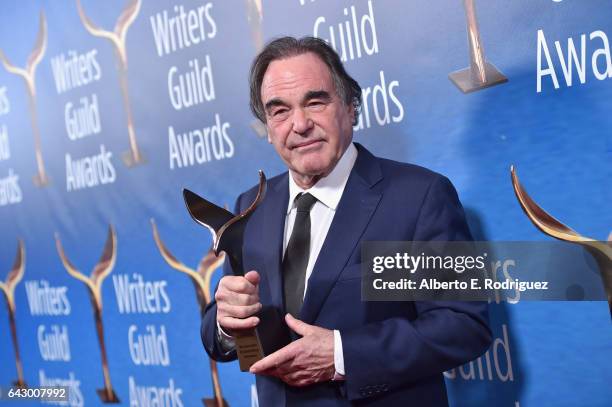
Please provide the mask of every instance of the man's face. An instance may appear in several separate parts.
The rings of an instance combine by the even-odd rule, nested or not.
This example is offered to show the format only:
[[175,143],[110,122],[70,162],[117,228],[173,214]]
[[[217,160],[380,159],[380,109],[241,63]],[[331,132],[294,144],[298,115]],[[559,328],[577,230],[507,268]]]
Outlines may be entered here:
[[284,59],[273,61],[268,67],[262,81],[261,96],[265,110],[269,142],[273,144],[277,152],[291,171],[296,182],[303,187],[310,187],[319,179],[329,174],[333,169],[352,139],[352,125],[354,117],[353,107],[344,103],[337,93],[328,67],[312,52]]

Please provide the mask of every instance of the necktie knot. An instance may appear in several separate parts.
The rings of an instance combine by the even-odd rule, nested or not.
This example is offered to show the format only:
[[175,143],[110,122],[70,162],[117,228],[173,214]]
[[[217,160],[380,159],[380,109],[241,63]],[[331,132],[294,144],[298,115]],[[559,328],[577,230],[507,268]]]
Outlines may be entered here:
[[301,193],[301,194],[297,196],[295,203],[297,208],[297,212],[310,212],[310,211],[312,207],[317,201],[317,200],[314,196],[309,193]]

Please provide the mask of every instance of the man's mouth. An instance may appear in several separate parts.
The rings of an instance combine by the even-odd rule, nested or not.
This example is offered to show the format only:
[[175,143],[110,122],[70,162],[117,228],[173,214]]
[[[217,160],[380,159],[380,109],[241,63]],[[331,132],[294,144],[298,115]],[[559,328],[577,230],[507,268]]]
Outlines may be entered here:
[[321,139],[314,139],[312,140],[305,141],[303,142],[295,145],[290,149],[294,150],[297,149],[297,150],[309,148],[307,147],[313,147],[324,141]]

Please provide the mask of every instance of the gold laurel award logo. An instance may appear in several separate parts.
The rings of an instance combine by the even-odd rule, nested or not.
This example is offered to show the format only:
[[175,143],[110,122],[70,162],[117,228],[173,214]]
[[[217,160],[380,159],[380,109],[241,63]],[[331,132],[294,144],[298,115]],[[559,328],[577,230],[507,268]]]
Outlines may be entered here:
[[113,31],[104,30],[98,27],[85,13],[80,0],[77,0],[77,6],[79,15],[82,22],[86,29],[91,35],[109,40],[113,44],[118,66],[118,73],[124,106],[126,112],[130,150],[123,153],[123,161],[129,167],[135,166],[144,163],[144,157],[138,146],[134,126],[129,96],[128,89],[128,66],[127,59],[126,38],[128,29],[135,20],[140,10],[141,0],[130,0],[126,5],[119,17]]
[[593,257],[597,262],[609,305],[610,314],[612,319],[612,232],[608,238],[608,242],[603,242],[581,235],[555,218],[538,205],[527,193],[521,184],[516,173],[514,166],[511,166],[511,178],[514,191],[521,207],[527,216],[531,221],[539,230],[548,235],[559,240],[577,244],[585,248]]
[[489,87],[507,82],[508,80],[493,64],[489,63],[486,59],[483,45],[480,37],[480,33],[475,9],[474,0],[464,0],[464,8],[466,13],[467,25],[468,44],[470,53],[470,67],[449,74],[449,79],[464,93],[468,93],[480,90]]
[[11,334],[15,355],[15,360],[18,379],[12,383],[19,388],[23,388],[27,387],[23,375],[23,369],[19,351],[16,328],[15,313],[16,308],[15,303],[14,293],[16,285],[20,282],[24,274],[25,268],[25,253],[23,241],[19,239],[15,260],[12,268],[7,277],[6,282],[0,282],[0,288],[6,299],[8,311]]
[[251,32],[251,36],[257,53],[261,51],[264,46],[263,31],[262,27],[263,23],[263,9],[262,0],[245,0],[247,8],[247,17],[249,24]]
[[104,403],[119,403],[120,401],[114,391],[111,383],[110,374],[104,339],[104,331],[102,317],[102,285],[103,281],[111,272],[115,264],[117,239],[113,226],[109,225],[107,237],[103,252],[100,259],[93,269],[90,277],[86,276],[82,273],[70,262],[65,253],[58,234],[55,235],[57,250],[63,264],[69,274],[86,285],[94,312],[94,316],[101,355],[102,366],[104,381],[104,387],[97,390],[98,395]]
[[35,78],[35,72],[45,53],[47,41],[47,26],[45,16],[41,10],[39,18],[39,28],[34,48],[28,58],[25,68],[20,68],[13,65],[1,49],[0,52],[0,59],[6,70],[23,78],[25,82],[28,95],[28,103],[31,123],[34,139],[35,156],[37,165],[37,175],[34,176],[34,185],[41,187],[45,186],[50,182],[46,172],[41,148],[40,131],[38,123]]
[[[246,2],[247,19],[249,23],[252,41],[254,45],[256,53],[258,53],[264,48],[263,25],[263,7],[262,0],[245,0]],[[265,138],[267,135],[267,131],[265,125],[257,119],[250,122],[250,126],[260,138]]]
[[[211,247],[199,263],[197,271],[181,263],[169,250],[166,245],[162,242],[156,225],[153,219],[151,219],[154,240],[161,255],[164,259],[172,268],[188,275],[193,283],[195,289],[201,317],[203,317],[205,308],[210,301],[211,296],[210,292],[211,278],[214,272],[223,263],[225,255],[224,253],[217,257]],[[209,358],[214,396],[214,398],[204,398],[203,402],[206,407],[228,407],[227,401],[223,399],[217,366],[213,359]]]

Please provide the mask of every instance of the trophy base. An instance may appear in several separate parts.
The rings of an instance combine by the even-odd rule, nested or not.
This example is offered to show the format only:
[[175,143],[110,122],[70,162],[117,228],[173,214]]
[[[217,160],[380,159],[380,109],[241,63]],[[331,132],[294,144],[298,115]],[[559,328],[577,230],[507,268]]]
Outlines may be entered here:
[[44,187],[48,185],[49,185],[50,181],[49,177],[45,174],[36,174],[33,178],[33,182],[35,186],[40,187]]
[[230,407],[225,399],[222,399],[221,403],[218,403],[217,399],[213,398],[203,398],[202,401],[204,406],[207,407]]
[[120,403],[120,401],[114,390],[110,389],[110,396],[109,393],[106,388],[101,388],[103,389],[97,389],[96,391],[99,397],[103,403],[110,404],[115,404]]
[[240,369],[244,372],[248,371],[253,364],[283,347],[289,344],[291,340],[289,329],[279,311],[273,307],[268,306],[263,308],[258,314],[260,321],[258,326],[254,328],[246,330],[234,331],[236,345]]
[[19,380],[15,380],[17,381],[13,381],[12,384],[14,386],[21,389],[25,389],[28,388],[28,387],[25,381]]
[[472,73],[469,67],[465,69],[453,72],[449,74],[449,79],[464,93],[469,93],[507,82],[508,80],[494,65],[488,62],[485,62],[485,71],[486,79],[484,82],[480,82],[473,79]]
[[134,154],[131,150],[129,150],[122,153],[122,159],[125,165],[129,168],[144,164],[146,161],[142,152],[139,152],[138,157],[137,159]]
[[254,130],[258,137],[262,138],[266,138],[267,136],[267,131],[266,127],[262,122],[258,120],[255,120],[251,122],[250,127]]

